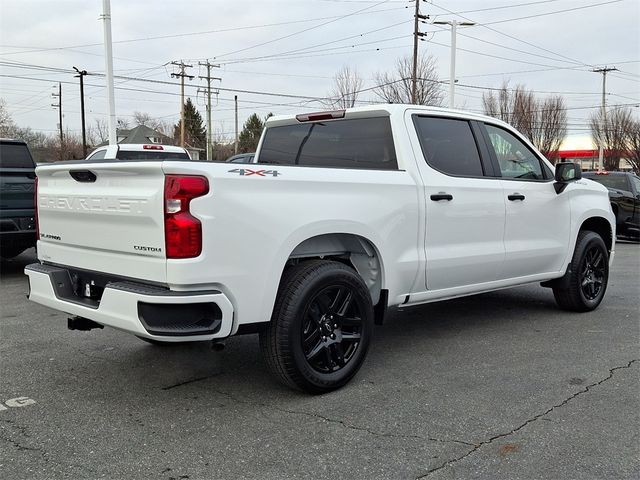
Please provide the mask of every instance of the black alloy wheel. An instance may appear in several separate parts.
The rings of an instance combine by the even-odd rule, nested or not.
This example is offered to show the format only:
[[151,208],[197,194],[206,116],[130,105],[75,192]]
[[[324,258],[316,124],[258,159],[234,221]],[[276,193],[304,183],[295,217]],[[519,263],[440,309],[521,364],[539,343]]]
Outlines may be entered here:
[[605,255],[597,245],[594,245],[585,252],[583,263],[581,267],[580,280],[582,292],[586,299],[593,301],[598,297],[604,285],[606,273],[605,264]]
[[353,359],[360,344],[363,312],[358,304],[354,299],[354,288],[348,285],[332,285],[319,292],[311,301],[304,316],[302,334],[302,346],[305,357],[310,366],[315,370],[322,373],[330,373],[342,369]]

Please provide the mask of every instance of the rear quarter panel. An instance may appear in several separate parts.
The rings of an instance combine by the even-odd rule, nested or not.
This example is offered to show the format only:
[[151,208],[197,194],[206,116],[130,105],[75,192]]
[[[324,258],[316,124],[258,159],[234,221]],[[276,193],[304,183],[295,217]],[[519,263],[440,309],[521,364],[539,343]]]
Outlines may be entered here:
[[406,171],[383,171],[316,168],[284,166],[246,165],[253,170],[277,170],[277,175],[240,175],[238,171],[243,165],[164,162],[165,174],[202,174],[205,170],[210,184],[210,195],[191,201],[191,212],[203,222],[203,252],[198,258],[186,260],[167,260],[167,281],[173,289],[218,288],[232,299],[239,324],[266,321],[270,319],[281,275],[289,255],[303,241],[314,236],[331,233],[349,233],[364,237],[374,245],[381,259],[383,274],[383,288],[390,288],[390,299],[400,292],[410,291],[416,277],[420,260],[419,221],[419,192],[413,179]]

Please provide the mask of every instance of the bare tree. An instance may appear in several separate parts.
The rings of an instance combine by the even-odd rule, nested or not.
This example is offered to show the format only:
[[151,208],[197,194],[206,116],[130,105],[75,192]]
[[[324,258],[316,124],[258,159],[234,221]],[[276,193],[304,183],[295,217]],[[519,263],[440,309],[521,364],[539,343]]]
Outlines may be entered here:
[[89,127],[89,142],[94,146],[104,142],[108,141],[109,137],[108,125],[106,120],[102,118],[97,118],[94,120],[94,124]]
[[[406,56],[397,60],[394,71],[378,73],[375,76],[376,87],[373,92],[386,103],[412,103],[411,99],[412,83],[412,57]],[[420,56],[417,67],[417,87],[416,104],[423,105],[441,106],[444,98],[440,80],[438,78],[436,64],[433,56]]]
[[149,113],[136,111],[133,114],[133,121],[134,125],[143,125],[153,129],[162,134],[171,137],[173,133],[173,126],[167,122],[157,118],[152,117]]
[[14,136],[15,132],[16,126],[11,116],[6,107],[6,103],[4,99],[0,99],[0,138],[9,138]]
[[129,129],[130,127],[130,123],[128,119],[121,117],[117,119],[116,125],[117,123],[117,129]]
[[148,113],[144,112],[135,111],[133,114],[133,123],[136,125],[141,125],[148,126],[151,128],[152,117]]
[[567,112],[563,96],[553,96],[541,99],[536,97],[533,91],[529,91],[522,85],[518,85],[514,88],[509,88],[508,83],[504,83],[502,87],[496,92],[491,91],[482,95],[485,114],[489,115],[509,123],[530,140],[538,150],[554,163],[561,145],[567,133]]
[[356,70],[347,65],[345,65],[337,72],[333,79],[334,83],[332,90],[328,94],[329,99],[324,104],[330,108],[342,109],[354,107],[361,89],[363,85],[363,81]]
[[640,175],[640,119],[636,119],[631,122],[630,130],[628,134],[626,159],[631,165],[635,172]]
[[590,117],[589,122],[592,135],[596,148],[602,146],[604,151],[604,166],[605,170],[618,170],[621,158],[627,155],[629,135],[633,127],[633,120],[631,108],[614,108],[606,112],[606,121],[601,110],[599,110]]
[[563,96],[558,95],[549,97],[536,101],[536,105],[534,113],[534,119],[531,132],[532,143],[549,159],[554,163],[557,159],[558,153],[567,133],[567,111]]

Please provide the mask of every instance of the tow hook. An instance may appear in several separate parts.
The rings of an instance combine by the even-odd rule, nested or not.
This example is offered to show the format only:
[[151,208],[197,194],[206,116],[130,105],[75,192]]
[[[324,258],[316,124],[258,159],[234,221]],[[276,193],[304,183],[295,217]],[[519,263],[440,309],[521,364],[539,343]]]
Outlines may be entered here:
[[225,342],[223,341],[217,340],[213,340],[211,346],[212,350],[216,351],[220,351],[224,350],[225,346]]
[[88,331],[94,329],[102,329],[105,327],[98,323],[86,318],[78,316],[70,317],[69,316],[67,325],[69,330]]

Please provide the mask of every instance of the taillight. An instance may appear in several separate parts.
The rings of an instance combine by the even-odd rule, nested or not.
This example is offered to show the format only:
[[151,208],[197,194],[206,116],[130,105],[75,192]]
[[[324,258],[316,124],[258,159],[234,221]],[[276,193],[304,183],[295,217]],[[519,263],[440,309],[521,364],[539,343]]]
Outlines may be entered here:
[[202,229],[201,222],[196,218],[192,216],[189,210],[191,200],[209,193],[209,187],[207,178],[200,176],[166,175],[165,180],[164,196],[165,204],[165,242],[167,258],[191,258],[199,256],[202,250]]
[[35,211],[34,213],[35,217],[36,239],[39,240],[40,238],[39,226],[38,215],[38,177],[36,176],[34,184],[34,199]]

